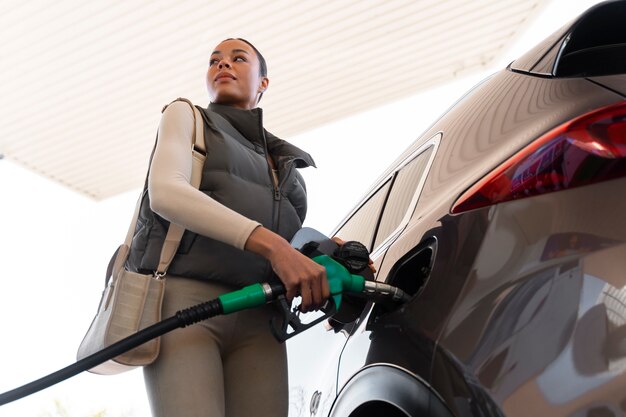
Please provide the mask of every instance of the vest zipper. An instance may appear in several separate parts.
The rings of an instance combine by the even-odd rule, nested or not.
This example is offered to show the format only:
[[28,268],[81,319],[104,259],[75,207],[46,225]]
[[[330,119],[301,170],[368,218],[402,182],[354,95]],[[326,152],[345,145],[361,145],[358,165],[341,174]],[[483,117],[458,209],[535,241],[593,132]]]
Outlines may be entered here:
[[280,206],[280,186],[279,182],[280,178],[280,174],[279,170],[275,179],[269,159],[271,156],[269,153],[265,131],[263,127],[263,115],[261,110],[259,113],[259,129],[263,142],[263,147],[267,164],[269,177],[273,187],[273,196],[274,202],[273,206],[272,225],[271,230],[278,233],[278,226]]
[[[294,164],[293,161],[287,161],[284,165],[283,174],[284,174],[281,180],[279,176],[279,184],[277,190],[277,198],[275,198],[279,207],[277,211],[278,211],[276,219],[277,228],[280,223],[280,216],[281,212],[280,207],[280,191],[284,185],[284,184],[294,168]],[[278,232],[278,227],[277,230]]]

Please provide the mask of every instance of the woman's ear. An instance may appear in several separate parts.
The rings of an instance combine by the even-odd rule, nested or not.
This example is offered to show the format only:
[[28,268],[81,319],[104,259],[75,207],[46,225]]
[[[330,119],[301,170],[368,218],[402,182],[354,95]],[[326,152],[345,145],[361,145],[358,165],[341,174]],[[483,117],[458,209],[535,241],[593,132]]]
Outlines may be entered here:
[[261,94],[265,92],[269,84],[269,79],[266,77],[262,77],[259,87],[257,92]]

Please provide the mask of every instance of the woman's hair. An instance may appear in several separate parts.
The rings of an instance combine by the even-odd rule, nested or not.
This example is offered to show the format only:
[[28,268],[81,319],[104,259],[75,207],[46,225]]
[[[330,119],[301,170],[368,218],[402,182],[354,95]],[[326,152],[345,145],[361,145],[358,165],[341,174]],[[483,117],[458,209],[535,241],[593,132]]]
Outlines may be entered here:
[[224,41],[229,40],[238,40],[244,42],[250,46],[255,52],[258,60],[259,60],[259,72],[260,76],[265,77],[267,77],[267,65],[265,59],[256,47],[250,42],[245,39],[241,38],[229,38]]

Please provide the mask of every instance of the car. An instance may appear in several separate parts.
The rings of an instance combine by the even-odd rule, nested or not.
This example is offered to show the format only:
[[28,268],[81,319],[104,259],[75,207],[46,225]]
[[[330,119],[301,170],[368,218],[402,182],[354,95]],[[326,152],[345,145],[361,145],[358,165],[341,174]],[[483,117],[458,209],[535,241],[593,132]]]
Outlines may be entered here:
[[370,302],[354,303],[345,318],[330,320],[323,344],[336,347],[335,358],[311,387],[310,415],[331,417],[402,416],[508,416],[621,416],[626,410],[626,134],[626,1],[608,1],[594,6],[522,56],[469,91],[405,151],[381,176],[333,234],[366,244],[378,270],[375,279],[398,287],[410,294],[411,300],[397,307]]

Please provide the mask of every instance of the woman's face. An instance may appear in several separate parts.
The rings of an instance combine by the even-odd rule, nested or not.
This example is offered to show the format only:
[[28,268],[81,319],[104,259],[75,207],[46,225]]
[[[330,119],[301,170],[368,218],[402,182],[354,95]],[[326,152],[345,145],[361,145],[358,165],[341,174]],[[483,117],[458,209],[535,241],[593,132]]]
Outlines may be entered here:
[[256,106],[259,94],[265,91],[269,82],[268,78],[260,76],[258,59],[254,49],[244,42],[239,40],[228,40],[219,44],[211,54],[206,79],[207,87],[210,98],[213,103],[227,105],[243,109],[251,109]]

